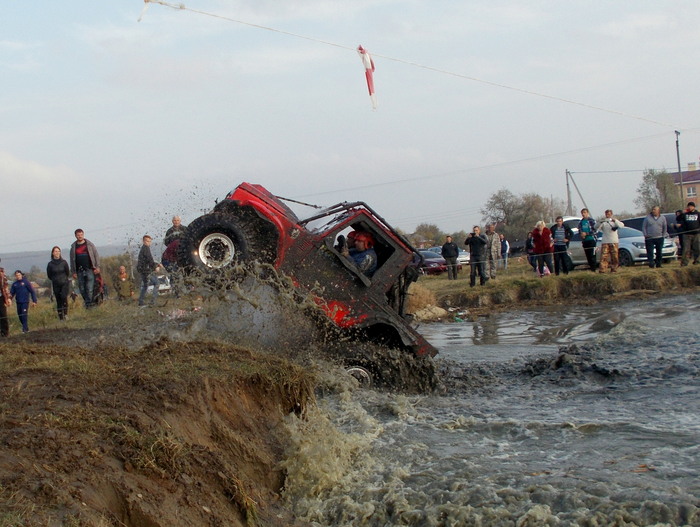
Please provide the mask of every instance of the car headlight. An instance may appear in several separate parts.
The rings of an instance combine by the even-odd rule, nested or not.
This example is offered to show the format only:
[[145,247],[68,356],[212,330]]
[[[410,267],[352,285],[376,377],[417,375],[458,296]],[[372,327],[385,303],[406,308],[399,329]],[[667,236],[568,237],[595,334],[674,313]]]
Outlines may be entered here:
[[636,247],[637,248],[644,249],[646,248],[646,244],[642,242],[632,242],[632,245]]

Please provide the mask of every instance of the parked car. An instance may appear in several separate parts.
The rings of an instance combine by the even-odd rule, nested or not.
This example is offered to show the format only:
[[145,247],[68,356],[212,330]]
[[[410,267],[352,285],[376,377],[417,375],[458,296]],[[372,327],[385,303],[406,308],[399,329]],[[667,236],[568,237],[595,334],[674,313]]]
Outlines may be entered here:
[[[166,275],[159,275],[158,278],[158,288],[159,294],[168,293],[171,289],[171,285],[169,277]],[[154,285],[149,285],[147,288],[147,294],[152,294]]]
[[[628,227],[623,227],[618,230],[619,242],[619,258],[620,266],[632,266],[638,263],[643,263],[647,262],[647,256],[645,240],[641,231]],[[583,265],[587,265],[587,262],[577,227],[571,230],[575,232],[573,238],[570,242],[569,251],[574,266]],[[676,258],[676,246],[672,238],[665,239],[662,251],[662,257],[665,264]],[[598,241],[596,249],[596,260],[600,262],[602,233],[598,233]]]
[[[459,265],[465,265],[469,264],[470,256],[469,252],[461,248],[460,247],[458,256],[457,261]],[[442,255],[442,246],[435,246],[427,249],[428,250],[438,254],[438,255]]]
[[[667,226],[668,232],[671,237],[678,237],[678,231],[675,227],[676,221],[676,217],[675,213],[663,213],[662,215],[666,218],[667,222]],[[641,231],[642,229],[643,222],[646,216],[640,216],[632,218],[624,219],[620,220],[624,223],[625,227],[633,228]]]
[[447,271],[447,267],[446,260],[437,252],[430,250],[420,249],[419,252],[423,258],[423,261],[420,267],[421,273],[428,275],[437,275]]

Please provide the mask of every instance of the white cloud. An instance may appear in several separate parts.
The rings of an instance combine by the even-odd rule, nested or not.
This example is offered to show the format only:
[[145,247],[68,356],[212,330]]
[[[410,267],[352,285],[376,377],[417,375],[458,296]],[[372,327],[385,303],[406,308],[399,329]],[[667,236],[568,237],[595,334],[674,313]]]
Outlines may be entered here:
[[639,13],[626,16],[622,19],[613,21],[603,24],[599,27],[599,32],[605,35],[614,37],[637,38],[641,36],[645,38],[670,38],[673,34],[674,29],[676,25],[675,21],[672,17],[659,13]]
[[0,179],[11,183],[15,182],[18,183],[17,189],[37,190],[52,186],[59,182],[62,184],[70,185],[78,182],[82,180],[81,176],[69,168],[62,166],[47,166],[31,160],[21,159],[10,153],[5,151],[0,151]]

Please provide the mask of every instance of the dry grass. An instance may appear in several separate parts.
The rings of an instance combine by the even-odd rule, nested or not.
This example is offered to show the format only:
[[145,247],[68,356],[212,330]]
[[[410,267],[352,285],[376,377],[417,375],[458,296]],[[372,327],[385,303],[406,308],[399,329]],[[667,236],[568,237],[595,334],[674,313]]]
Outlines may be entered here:
[[408,298],[406,306],[406,310],[408,313],[412,313],[428,305],[437,305],[437,298],[434,291],[426,287],[421,283],[412,283],[408,292]]

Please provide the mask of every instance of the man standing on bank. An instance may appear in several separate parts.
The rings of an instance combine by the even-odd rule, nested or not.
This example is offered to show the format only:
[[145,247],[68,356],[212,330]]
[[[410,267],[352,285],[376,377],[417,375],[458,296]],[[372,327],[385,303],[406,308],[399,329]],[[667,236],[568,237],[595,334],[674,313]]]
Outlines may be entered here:
[[441,249],[441,253],[447,264],[448,280],[457,280],[457,258],[459,254],[459,248],[453,241],[452,237],[448,235],[445,239],[445,243]]
[[597,232],[602,232],[602,251],[599,272],[604,273],[610,265],[610,273],[616,272],[619,264],[619,237],[617,232],[620,227],[624,227],[624,223],[614,218],[612,209],[605,210],[605,218],[597,228]]
[[496,268],[500,257],[501,247],[499,234],[495,232],[495,224],[490,224],[486,226],[485,237],[487,241],[485,260],[487,268],[487,276],[491,279],[496,279]]
[[486,236],[482,234],[479,226],[474,226],[472,234],[471,232],[465,241],[465,243],[470,253],[470,287],[475,287],[476,275],[478,273],[480,277],[480,285],[485,285],[489,278],[486,273],[486,249],[487,241]]
[[693,263],[697,265],[700,254],[700,216],[698,210],[696,210],[694,202],[689,202],[686,211],[681,214],[681,230],[683,238],[683,248],[681,266],[687,266],[692,252],[693,259]]
[[592,217],[591,219],[588,208],[581,209],[582,218],[578,225],[579,233],[582,240],[582,245],[590,270],[595,272],[596,268],[596,260],[595,251],[597,243],[597,239],[595,227],[595,221]]
[[667,221],[665,217],[661,215],[659,206],[654,206],[649,214],[645,218],[642,225],[642,231],[644,235],[648,264],[650,268],[662,268],[662,253],[664,241],[668,236]]

